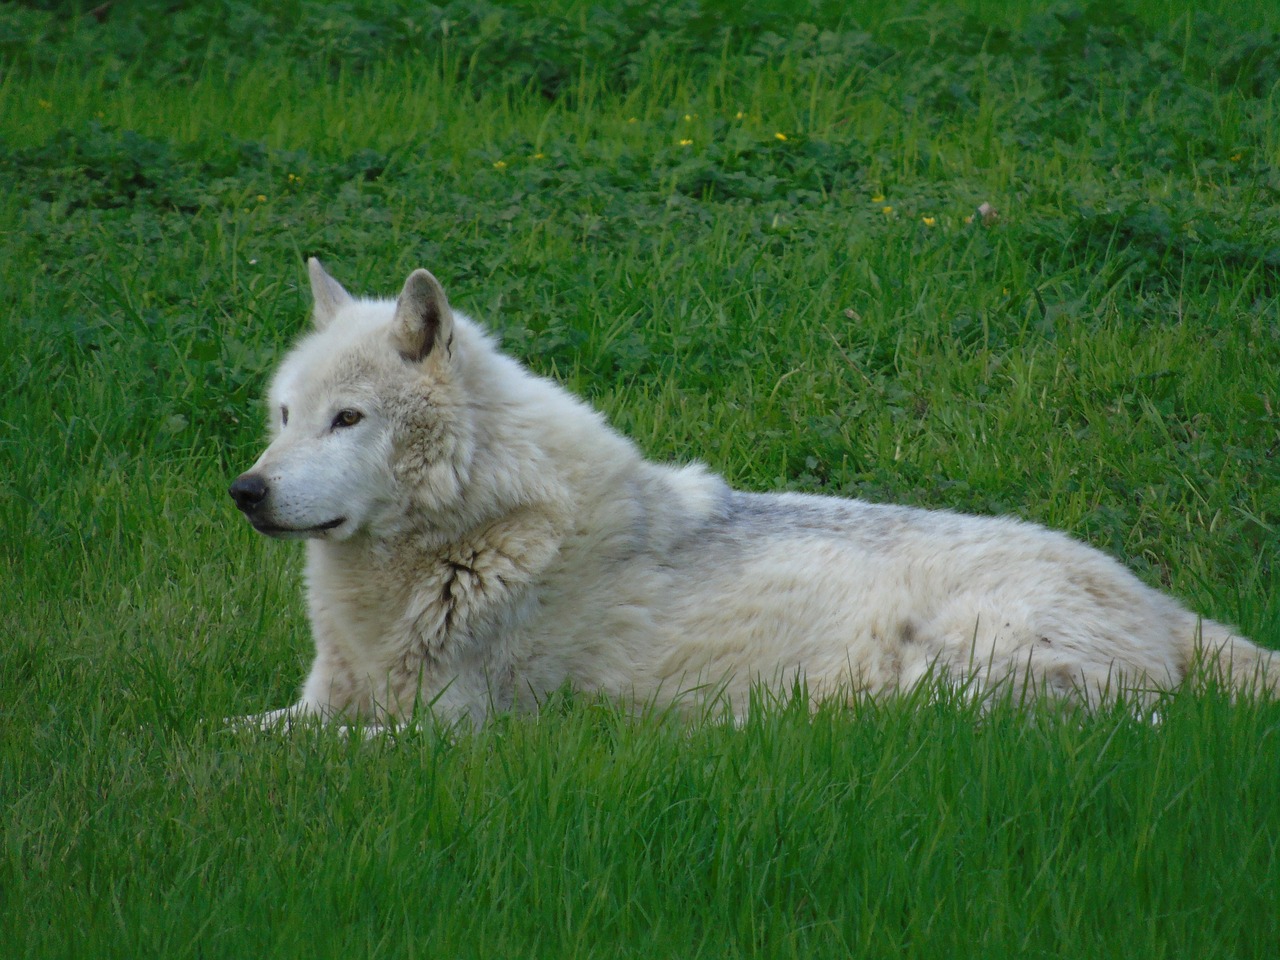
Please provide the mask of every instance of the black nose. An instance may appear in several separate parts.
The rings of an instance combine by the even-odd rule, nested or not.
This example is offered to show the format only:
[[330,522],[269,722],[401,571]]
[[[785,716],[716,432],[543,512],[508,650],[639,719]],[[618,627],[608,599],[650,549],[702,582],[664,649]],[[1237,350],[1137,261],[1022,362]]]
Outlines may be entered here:
[[228,491],[239,509],[247,513],[255,509],[266,497],[269,489],[264,480],[258,475],[247,473],[238,477],[231,485]]

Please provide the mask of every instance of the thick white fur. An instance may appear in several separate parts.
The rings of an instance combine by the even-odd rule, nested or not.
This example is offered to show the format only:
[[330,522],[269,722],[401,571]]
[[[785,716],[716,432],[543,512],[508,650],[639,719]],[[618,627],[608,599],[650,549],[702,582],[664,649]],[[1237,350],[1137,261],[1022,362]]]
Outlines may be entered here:
[[[963,678],[980,691],[1003,679],[1022,689],[1099,700],[1122,684],[1165,688],[1182,680],[1200,648],[1214,653],[1231,682],[1276,688],[1280,662],[1227,626],[1199,618],[1103,554],[1064,535],[1013,519],[977,517],[817,496],[741,494],[701,467],[652,464],[581,401],[502,354],[475,323],[451,310],[435,278],[416,270],[397,301],[353,299],[312,260],[316,329],[285,358],[270,390],[273,441],[247,474],[268,486],[262,504],[245,512],[264,533],[308,539],[307,588],[317,656],[298,703],[263,720],[315,714],[397,723],[423,707],[452,720],[529,706],[565,684],[646,704],[701,703],[716,695],[741,714],[755,682],[785,694],[801,679],[815,699],[852,690],[892,691],[930,675]],[[336,423],[343,410],[359,415],[354,425]]]

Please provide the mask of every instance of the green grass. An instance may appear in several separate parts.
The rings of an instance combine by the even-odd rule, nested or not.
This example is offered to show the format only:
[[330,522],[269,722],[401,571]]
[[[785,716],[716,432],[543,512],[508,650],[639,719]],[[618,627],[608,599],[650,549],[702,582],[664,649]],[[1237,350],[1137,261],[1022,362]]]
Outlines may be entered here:
[[763,3],[558,4],[215,2],[157,16],[148,4],[116,3],[101,25],[66,3],[0,5],[0,526],[0,933],[11,956],[866,956],[1273,957],[1280,942],[1280,704],[1229,701],[1209,685],[1169,697],[1155,726],[1115,709],[1091,716],[1003,704],[981,717],[952,698],[759,711],[743,728],[627,715],[586,695],[461,736],[347,742],[326,733],[264,738],[224,731],[217,719],[289,703],[310,661],[297,550],[253,535],[224,493],[259,448],[265,378],[308,312],[302,257],[315,254],[353,291],[392,294],[416,265],[434,270],[458,306],[491,323],[515,355],[588,397],[657,459],[702,459],[744,488],[809,490],[1031,518],[1087,538],[1203,612],[1280,648],[1280,14],[1272,3],[854,5]]

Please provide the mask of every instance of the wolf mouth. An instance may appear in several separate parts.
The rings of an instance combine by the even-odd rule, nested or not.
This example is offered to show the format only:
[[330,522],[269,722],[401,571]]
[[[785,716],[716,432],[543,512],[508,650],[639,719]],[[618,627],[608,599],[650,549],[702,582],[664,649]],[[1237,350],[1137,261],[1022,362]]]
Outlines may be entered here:
[[293,536],[324,532],[335,528],[346,522],[346,517],[340,517],[318,525],[300,528],[276,526],[260,523],[252,523],[256,531],[270,536]]

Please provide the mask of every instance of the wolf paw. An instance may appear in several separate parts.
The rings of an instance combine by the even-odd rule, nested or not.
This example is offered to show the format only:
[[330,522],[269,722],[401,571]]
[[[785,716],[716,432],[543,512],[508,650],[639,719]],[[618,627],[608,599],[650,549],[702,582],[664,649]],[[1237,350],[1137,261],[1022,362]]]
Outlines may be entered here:
[[287,731],[292,729],[294,725],[306,722],[317,722],[320,718],[313,713],[295,705],[258,714],[235,717],[223,717],[223,724],[228,728],[234,730],[252,730],[265,732],[282,730]]

